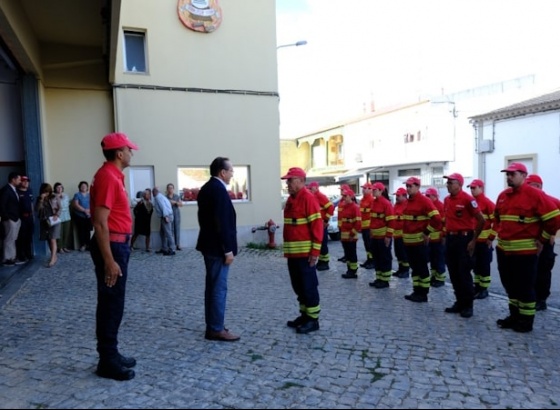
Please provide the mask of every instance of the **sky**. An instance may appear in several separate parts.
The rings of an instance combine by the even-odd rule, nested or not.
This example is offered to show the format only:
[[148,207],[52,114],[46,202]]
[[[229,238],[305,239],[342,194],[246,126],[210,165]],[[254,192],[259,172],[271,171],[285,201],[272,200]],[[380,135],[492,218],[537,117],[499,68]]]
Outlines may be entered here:
[[277,18],[277,46],[305,40],[307,45],[296,47],[280,47],[277,51],[280,104],[280,138],[293,138],[363,114],[370,109],[372,100],[376,109],[416,101],[427,96],[444,94],[533,74],[545,89],[560,88],[560,36],[559,32],[560,1],[556,0],[310,0],[276,0]]

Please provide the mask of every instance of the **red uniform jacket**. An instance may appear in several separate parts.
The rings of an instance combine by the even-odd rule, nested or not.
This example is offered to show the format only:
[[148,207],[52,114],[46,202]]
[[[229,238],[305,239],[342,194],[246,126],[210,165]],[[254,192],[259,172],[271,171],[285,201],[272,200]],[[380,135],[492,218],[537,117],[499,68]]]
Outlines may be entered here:
[[404,210],[407,205],[407,200],[403,200],[405,201],[395,203],[393,208],[394,208],[395,219],[394,226],[394,233],[393,238],[401,238],[403,233],[403,229],[404,221],[403,216]]
[[476,197],[477,202],[482,213],[485,221],[483,228],[478,238],[477,237],[477,242],[486,242],[488,238],[492,235],[495,237],[494,224],[494,216],[495,204],[487,197],[482,193]]
[[367,193],[369,194],[364,194],[360,202],[360,208],[362,223],[362,230],[369,229],[370,225],[371,211],[375,199],[371,193]]
[[419,192],[413,196],[410,196],[403,214],[403,240],[406,245],[420,245],[424,243],[423,234],[428,235],[431,233],[442,229],[442,220],[440,215],[432,201]]
[[338,219],[340,223],[341,241],[349,242],[358,240],[358,236],[362,229],[361,224],[361,213],[359,207],[356,203],[352,202],[348,204],[345,202],[342,209],[339,208]]
[[549,241],[551,236],[555,235],[560,226],[560,211],[554,202],[542,191],[528,185],[524,184],[514,189],[508,188],[500,193],[497,199],[494,215],[497,223],[498,248],[502,250],[507,254],[537,254],[537,247],[535,241],[539,240],[543,243]]
[[283,231],[284,243],[283,248],[285,257],[298,257],[319,256],[324,230],[318,202],[313,194],[306,189],[302,189],[293,196],[291,194],[286,203],[284,210],[284,227]]
[[392,238],[394,231],[394,224],[396,219],[394,212],[393,205],[384,196],[380,196],[375,199],[371,210],[370,229],[370,237],[378,239],[388,237]]

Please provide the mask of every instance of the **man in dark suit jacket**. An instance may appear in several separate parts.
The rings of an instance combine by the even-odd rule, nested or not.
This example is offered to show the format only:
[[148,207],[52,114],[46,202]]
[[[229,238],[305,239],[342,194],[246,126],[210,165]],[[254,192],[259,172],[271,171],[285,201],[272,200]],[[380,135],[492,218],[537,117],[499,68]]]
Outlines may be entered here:
[[236,221],[236,213],[226,187],[233,176],[233,167],[229,159],[224,157],[216,157],[210,166],[211,179],[203,185],[197,197],[198,209],[198,221],[200,228],[196,249],[201,252],[204,258],[206,270],[205,301],[205,313],[206,329],[205,338],[209,340],[230,341],[238,341],[240,337],[230,332],[224,326],[224,322],[227,291],[227,283],[229,268],[232,263],[237,252]]
[[2,222],[3,232],[3,263],[6,265],[13,265],[17,263],[16,256],[16,242],[21,224],[19,206],[19,197],[17,193],[17,188],[21,182],[20,175],[15,172],[11,172],[8,177],[8,182],[0,191],[0,217]]

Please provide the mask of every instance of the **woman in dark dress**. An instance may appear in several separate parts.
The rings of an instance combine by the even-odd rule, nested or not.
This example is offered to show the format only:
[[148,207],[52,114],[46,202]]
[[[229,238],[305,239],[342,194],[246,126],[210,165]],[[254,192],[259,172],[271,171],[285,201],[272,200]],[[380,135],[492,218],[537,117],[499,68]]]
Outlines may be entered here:
[[134,244],[138,236],[141,235],[145,236],[145,248],[146,252],[151,252],[150,245],[151,223],[151,219],[153,211],[153,205],[151,201],[151,189],[146,189],[142,194],[142,198],[136,205],[133,212],[135,217],[134,228],[134,233],[131,240],[131,246],[134,250]]

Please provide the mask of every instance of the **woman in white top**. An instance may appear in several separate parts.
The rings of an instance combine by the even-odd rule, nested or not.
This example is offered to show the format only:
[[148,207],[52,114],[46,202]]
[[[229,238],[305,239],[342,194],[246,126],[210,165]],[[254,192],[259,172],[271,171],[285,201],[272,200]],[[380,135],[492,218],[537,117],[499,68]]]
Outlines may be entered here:
[[54,189],[55,194],[59,199],[61,206],[60,214],[61,224],[61,234],[58,243],[58,253],[69,253],[71,248],[73,247],[73,235],[70,211],[70,198],[64,191],[64,186],[59,182],[55,182]]

